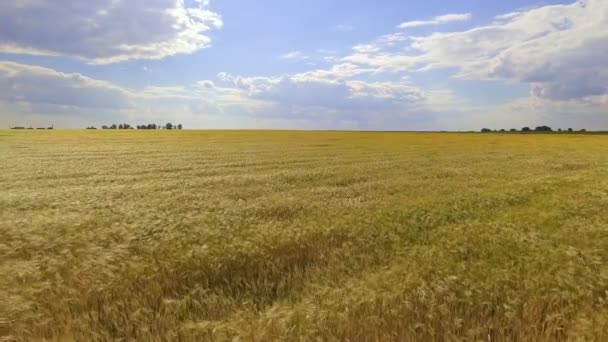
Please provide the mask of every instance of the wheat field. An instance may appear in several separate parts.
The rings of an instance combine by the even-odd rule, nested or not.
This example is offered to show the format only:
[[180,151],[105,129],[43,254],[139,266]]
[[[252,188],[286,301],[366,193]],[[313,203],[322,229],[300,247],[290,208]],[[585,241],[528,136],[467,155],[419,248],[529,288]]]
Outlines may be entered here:
[[608,136],[560,135],[352,132],[239,131],[4,131],[0,133],[0,340],[117,341],[399,341],[608,340]]

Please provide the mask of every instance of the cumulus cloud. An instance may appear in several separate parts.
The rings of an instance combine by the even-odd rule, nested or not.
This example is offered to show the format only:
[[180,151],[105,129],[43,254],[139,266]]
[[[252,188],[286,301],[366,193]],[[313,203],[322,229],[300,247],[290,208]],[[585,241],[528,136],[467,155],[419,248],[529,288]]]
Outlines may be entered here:
[[362,68],[361,66],[350,63],[341,63],[332,65],[329,69],[316,69],[292,75],[293,80],[304,82],[308,81],[319,82],[335,82],[374,72],[374,69],[368,68]]
[[203,80],[187,86],[160,87],[154,86],[138,89],[125,89],[108,82],[97,80],[78,74],[69,74],[46,68],[7,62],[2,62],[0,69],[0,125],[24,125],[43,126],[53,124],[61,128],[82,128],[86,126],[126,122],[134,124],[176,122],[183,123],[186,127],[229,128],[239,127],[280,128],[389,129],[399,127],[413,129],[429,128],[432,118],[421,114],[434,96],[406,82],[364,82],[359,80],[331,78],[296,78],[294,74],[274,77],[244,77],[223,73],[219,74],[216,80]]
[[419,27],[423,26],[440,25],[453,22],[458,22],[469,21],[473,16],[469,13],[458,13],[456,14],[449,14],[437,16],[430,20],[420,20],[404,22],[397,26],[401,29]]
[[410,41],[397,51],[387,49],[384,45],[377,42],[363,48],[354,49],[343,61],[385,72],[419,72],[442,68],[456,70],[455,77],[476,80],[501,80],[530,84],[531,92],[534,96],[555,100],[581,99],[590,96],[606,94],[608,82],[608,32],[608,2],[601,0],[581,0],[571,4],[546,6],[498,16],[492,24],[461,32],[435,33],[426,36],[410,37]]
[[[315,118],[320,112],[336,118],[356,118],[360,122],[366,122],[370,120],[378,120],[383,117],[391,117],[445,109],[450,104],[454,104],[454,98],[448,90],[428,90],[420,88],[406,80],[384,81],[363,81],[352,77],[368,72],[349,64],[340,64],[328,70],[316,70],[298,74],[269,77],[244,77],[221,72],[218,77],[226,86],[240,90],[249,97],[274,106],[274,112],[280,112],[285,117],[295,117],[304,115]],[[256,113],[262,117],[266,113]]]
[[[382,113],[411,112],[433,116],[441,111],[454,121],[460,114],[466,122],[484,122],[475,113],[497,118],[504,118],[503,122],[568,122],[565,109],[587,114],[586,118],[599,117],[605,108],[608,95],[608,27],[608,2],[599,0],[582,0],[571,4],[544,6],[497,16],[491,24],[460,32],[438,33],[422,36],[411,36],[401,32],[386,34],[369,43],[354,46],[350,55],[336,61],[331,67],[281,77],[243,78],[231,75],[231,82],[251,96],[279,103],[297,105],[310,108],[314,105],[339,112],[351,112],[354,117],[364,112],[371,116],[382,117]],[[531,97],[491,107],[483,106],[479,109],[465,99],[457,100],[451,91],[444,89],[425,89],[405,81],[395,81],[395,76],[406,76],[412,73],[423,73],[437,69],[444,69],[455,78],[478,81],[491,80],[529,85]],[[423,24],[427,25],[469,19],[469,15],[439,16]],[[536,115],[536,119],[525,120],[525,116],[516,114],[515,107]],[[404,24],[408,27],[421,26],[422,22]],[[444,122],[448,128],[450,120],[438,120],[434,123]],[[510,113],[511,121],[500,113]],[[563,121],[555,119],[559,112]],[[606,120],[594,120],[601,124]]]
[[136,59],[157,59],[183,53],[191,53],[210,46],[211,40],[208,35],[209,31],[220,28],[222,24],[221,16],[209,9],[209,0],[196,0],[191,7],[182,0],[136,0],[132,1],[114,0],[81,1],[63,0],[47,1],[33,0],[20,0],[0,2],[0,52],[43,55],[62,55],[82,58],[92,63],[104,64]]
[[424,100],[425,96],[423,92],[419,88],[405,82],[367,82],[355,80],[347,82],[351,94],[351,98],[358,99],[368,99],[391,100],[409,102],[411,103]]
[[[132,122],[155,122],[178,121],[184,123],[188,123],[189,127],[199,127],[204,122],[211,127],[222,127],[218,122],[226,122],[238,118],[259,116],[273,106],[260,99],[248,95],[246,91],[232,86],[222,86],[211,80],[202,80],[190,85],[169,87],[153,86],[130,91],[133,106],[126,110],[122,111],[122,116]],[[207,123],[210,118],[218,123]]]
[[34,104],[69,106],[81,108],[96,108],[119,109],[131,107],[129,92],[108,82],[97,80],[75,73],[68,74],[42,67],[9,62],[0,62],[0,101],[7,102],[20,102]]
[[[608,127],[605,111],[608,105],[608,15],[608,2],[601,0],[581,0],[570,4],[545,6],[495,16],[491,23],[463,31],[438,33],[416,36],[400,31],[385,34],[370,42],[354,46],[348,55],[341,57],[334,51],[316,51],[327,56],[328,67],[290,74],[252,77],[221,73],[216,78],[178,87],[149,87],[142,89],[129,89],[74,73],[64,73],[50,69],[7,62],[0,62],[0,113],[49,113],[70,112],[97,113],[101,110],[123,116],[129,122],[164,121],[170,112],[171,120],[199,127],[257,127],[263,123],[268,127],[278,127],[274,123],[281,123],[282,127],[396,129],[478,129],[480,125],[490,127],[530,126],[544,124],[579,127],[576,120],[587,127]],[[206,43],[189,45],[212,28],[221,26],[221,21],[211,21],[201,30],[169,23],[177,17],[161,12],[171,29],[162,29],[166,25],[144,25],[152,34],[116,37],[123,45],[103,43],[116,40],[101,34],[99,48],[85,49],[82,44],[96,45],[75,34],[74,45],[58,40],[38,43],[31,30],[23,32],[23,37],[32,36],[29,40],[5,34],[8,24],[0,21],[0,49],[35,53],[79,56],[98,63],[138,58],[152,58],[189,51],[189,47],[204,48]],[[415,84],[413,80],[437,69],[454,78],[474,81],[477,86],[484,81],[530,86],[530,96],[488,105],[476,105],[456,96],[451,89],[426,87]],[[105,16],[112,15],[107,5],[144,7],[142,0],[132,2],[103,0],[91,6],[105,8],[95,15]],[[172,8],[190,15],[182,1],[154,0],[144,4],[150,8]],[[461,20],[467,16],[441,16],[423,22],[428,25]],[[18,1],[24,9],[46,6],[47,1]],[[299,51],[293,51],[280,57],[289,60],[303,60],[309,57]],[[208,12],[208,2],[199,1],[195,9]],[[48,33],[53,39],[65,26],[59,25]],[[172,44],[172,50],[155,49],[165,43]],[[17,11],[17,6],[9,3],[0,6]],[[420,26],[422,22],[410,22],[407,27]],[[139,47],[153,47],[149,54]],[[66,19],[66,27],[71,28],[72,21]],[[113,14],[115,20],[123,17]]]
[[[449,97],[441,97],[439,93],[421,89],[405,80],[391,81],[363,81],[354,78],[368,71],[349,64],[338,64],[327,70],[320,69],[303,73],[270,77],[245,77],[224,73],[217,74],[217,80],[203,80],[188,86],[163,87],[153,86],[140,89],[126,89],[105,81],[97,80],[78,74],[61,72],[47,68],[2,61],[0,65],[0,121],[4,124],[22,123],[24,119],[45,123],[63,124],[69,127],[80,127],[91,124],[107,124],[111,122],[162,122],[168,120],[188,123],[191,127],[207,120],[234,126],[237,117],[248,123],[254,118],[260,122],[299,122],[301,127],[317,122],[327,128],[366,128],[366,124],[385,129],[395,125],[381,126],[390,120],[395,122],[407,115],[417,115],[416,123],[423,119],[421,113],[434,110],[436,105]],[[410,129],[414,123],[406,120]],[[219,127],[213,123],[207,127]],[[282,127],[298,128],[290,125]]]
[[99,125],[123,122],[136,123],[151,123],[180,122],[190,127],[234,127],[236,118],[246,118],[249,122],[272,105],[250,96],[242,90],[235,87],[223,87],[210,80],[203,80],[191,85],[167,87],[152,86],[141,89],[130,89],[121,87],[109,82],[95,79],[76,73],[65,73],[48,68],[11,62],[0,62],[0,126],[23,125],[44,126],[53,124],[57,127],[70,128],[81,128],[91,125]]
[[97,122],[105,122],[122,118],[124,112],[135,109],[134,94],[130,91],[106,81],[93,79],[78,73],[65,73],[43,67],[10,62],[0,62],[0,124],[5,127],[9,125],[34,126],[49,126],[53,124],[57,127],[84,127]]

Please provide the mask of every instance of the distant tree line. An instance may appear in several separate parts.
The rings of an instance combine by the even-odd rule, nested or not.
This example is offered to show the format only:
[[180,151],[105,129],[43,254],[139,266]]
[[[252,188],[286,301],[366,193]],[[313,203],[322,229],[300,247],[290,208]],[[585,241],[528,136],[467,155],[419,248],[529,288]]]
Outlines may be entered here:
[[[509,129],[509,132],[555,132],[551,127],[543,125],[544,126],[538,126],[533,129],[529,127],[524,127],[520,130],[514,129],[516,128]],[[483,133],[498,132],[507,132],[507,130],[506,129],[494,130],[488,128],[485,128],[481,129],[482,134]],[[563,129],[559,128],[556,132],[574,132],[574,129],[572,128]],[[577,132],[586,132],[586,129],[581,129]]]
[[30,126],[26,128],[25,126],[10,126],[9,124],[9,129],[16,130],[26,130],[24,129],[33,130],[33,129],[40,130],[53,130],[54,128],[53,124],[49,127],[37,127],[35,128],[30,125]]
[[[164,125],[151,124],[137,125],[134,127],[128,124],[124,123],[119,125],[113,124],[110,126],[103,125],[101,128],[105,130],[110,129],[117,129],[121,130],[128,129],[133,129],[135,128],[139,130],[151,130],[162,129],[171,130],[175,129],[179,130],[183,129],[182,124],[173,125],[172,123],[168,123]],[[94,127],[87,127],[87,129],[97,129]]]

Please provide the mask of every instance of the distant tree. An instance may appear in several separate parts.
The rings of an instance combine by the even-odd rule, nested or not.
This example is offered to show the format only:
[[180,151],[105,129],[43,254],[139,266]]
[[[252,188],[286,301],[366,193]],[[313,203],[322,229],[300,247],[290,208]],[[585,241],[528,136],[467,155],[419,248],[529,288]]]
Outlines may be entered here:
[[483,133],[487,133],[492,132],[492,130],[488,128],[485,128],[481,129],[482,134]]
[[558,132],[562,132],[562,129],[560,128],[559,127]]
[[125,123],[126,124],[121,125],[123,126],[123,129],[129,129],[132,127],[130,125]]
[[119,127],[117,128],[122,130],[123,128],[123,124],[119,124],[118,126]]
[[182,130],[183,127],[181,123],[177,125],[177,129],[180,130]]
[[167,123],[165,126],[165,129],[170,130],[174,129],[173,128],[173,125],[171,123]]
[[568,128],[567,131],[569,132],[573,132],[573,128]]
[[506,130],[504,129],[500,129],[500,132],[506,132]]
[[549,132],[553,130],[548,126],[537,126],[535,129],[535,131],[540,132]]
[[586,132],[587,130],[583,128],[584,129],[582,129],[578,132]]
[[513,128],[508,131],[512,132],[517,132],[517,129]]
[[117,125],[116,124],[112,124],[110,127],[110,129],[117,129]]
[[103,124],[102,129],[105,129],[103,130],[110,128],[108,126],[104,125]]
[[529,132],[532,130],[528,127],[524,127],[520,130],[523,132]]

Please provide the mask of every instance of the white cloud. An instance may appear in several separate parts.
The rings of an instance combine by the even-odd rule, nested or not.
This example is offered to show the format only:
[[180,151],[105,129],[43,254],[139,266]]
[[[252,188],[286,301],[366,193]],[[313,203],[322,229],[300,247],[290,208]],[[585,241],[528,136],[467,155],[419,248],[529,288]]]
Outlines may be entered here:
[[515,12],[511,12],[495,16],[494,19],[499,20],[497,21],[510,20],[520,15],[524,12],[516,11]]
[[9,62],[0,62],[0,101],[7,102],[19,102],[42,105],[55,105],[67,107],[121,109],[131,107],[129,92],[108,82],[97,80],[75,73],[69,74],[42,67]]
[[[336,51],[315,51],[326,58],[329,67],[282,75],[250,77],[221,73],[214,80],[204,80],[180,87],[150,87],[143,89],[128,89],[81,75],[7,62],[0,62],[0,121],[7,119],[8,113],[31,114],[39,118],[41,113],[73,115],[78,111],[95,118],[123,117],[128,122],[181,122],[190,127],[248,127],[390,129],[477,129],[483,127],[506,128],[547,124],[555,127],[608,128],[608,58],[608,2],[601,0],[582,0],[571,4],[537,7],[494,17],[492,23],[465,31],[412,36],[403,32],[387,33],[370,42],[354,46],[348,56],[340,57]],[[492,81],[530,87],[530,96],[488,105],[478,105],[459,98],[439,80],[436,87],[423,87],[411,81],[437,69],[455,78],[477,82]],[[299,51],[293,51],[280,57],[290,60],[316,60]],[[458,16],[443,16],[432,19],[438,22],[454,21]],[[100,57],[90,53],[88,59],[98,63]],[[111,15],[112,11],[107,10],[98,15]],[[166,3],[154,0],[151,4]]]
[[417,39],[412,46],[425,55],[426,68],[445,67],[459,67],[458,77],[473,79],[500,79],[527,83],[531,85],[532,93],[536,96],[555,100],[583,98],[589,96],[600,95],[608,92],[608,48],[608,2],[600,0],[587,0],[568,5],[547,6],[535,9],[513,16],[501,23],[464,32],[448,34],[437,34]]
[[342,63],[338,64],[335,64],[328,69],[319,69],[307,71],[302,73],[295,74],[291,77],[295,80],[303,82],[309,81],[324,82],[335,82],[351,78],[373,72],[375,70],[368,68],[363,68],[358,65],[350,63]]
[[160,87],[149,87],[142,89],[127,89],[106,81],[98,80],[76,73],[66,73],[43,67],[10,62],[0,62],[0,125],[44,126],[53,124],[57,127],[70,128],[82,128],[86,126],[126,122],[134,124],[149,123],[181,122],[192,127],[203,122],[214,121],[228,123],[222,116],[234,117],[253,116],[254,112],[264,112],[263,108],[268,106],[263,101],[249,97],[246,93],[233,87],[220,87],[210,80],[204,80],[190,86]]
[[[447,90],[424,90],[406,80],[394,81],[365,81],[352,78],[364,72],[347,63],[328,70],[317,70],[299,74],[270,77],[244,77],[221,73],[218,77],[226,86],[238,89],[252,99],[262,101],[266,104],[262,112],[254,112],[259,117],[266,117],[270,116],[296,119],[354,121],[365,127],[366,123],[379,129],[384,125],[382,129],[396,128],[395,123],[402,119],[399,127],[424,128],[416,125],[422,120],[422,113],[432,114],[455,105],[454,96]],[[431,114],[427,119],[432,119]]]
[[403,42],[407,41],[411,39],[410,36],[400,32],[396,33],[388,34],[380,36],[376,41],[376,45],[377,44],[384,47],[392,47],[397,45]]
[[437,16],[430,20],[421,20],[404,22],[397,26],[401,29],[419,27],[423,26],[440,25],[453,22],[458,22],[469,21],[473,16],[469,13],[460,13],[458,14],[449,14]]
[[191,53],[210,46],[211,40],[207,33],[222,26],[221,16],[209,9],[209,1],[196,1],[194,6],[186,5],[183,0],[169,0],[131,1],[109,0],[83,1],[62,0],[46,1],[4,1],[0,3],[0,52],[42,55],[61,55],[77,57],[98,64],[112,63],[134,59],[158,59],[178,54]]
[[363,49],[356,49],[342,61],[366,67],[374,68],[379,72],[402,72],[427,71],[440,68],[456,70],[455,77],[474,80],[499,80],[529,84],[534,96],[556,100],[579,99],[608,93],[608,35],[608,2],[603,0],[581,0],[572,4],[546,6],[500,16],[497,22],[462,32],[436,33],[426,36],[410,37],[411,41],[396,51],[377,41]]
[[296,61],[300,61],[309,59],[310,57],[304,54],[303,52],[299,51],[293,51],[289,52],[279,56],[280,60],[281,59]]
[[44,127],[54,124],[57,127],[84,127],[96,122],[121,119],[123,112],[131,110],[135,107],[134,94],[130,91],[115,85],[109,82],[93,79],[78,73],[63,73],[52,69],[36,66],[3,61],[0,65],[0,125],[5,127],[10,125]]
[[149,87],[135,93],[134,98],[135,106],[122,114],[130,122],[180,122],[191,128],[202,127],[216,128],[229,127],[229,122],[234,128],[235,121],[244,118],[255,117],[255,113],[262,113],[271,106],[263,101],[249,97],[246,93],[239,89],[228,87],[222,87],[209,80],[204,80],[188,87]]

